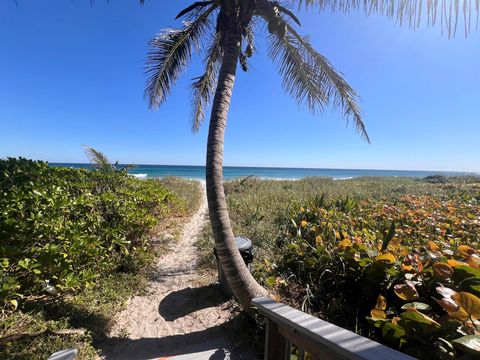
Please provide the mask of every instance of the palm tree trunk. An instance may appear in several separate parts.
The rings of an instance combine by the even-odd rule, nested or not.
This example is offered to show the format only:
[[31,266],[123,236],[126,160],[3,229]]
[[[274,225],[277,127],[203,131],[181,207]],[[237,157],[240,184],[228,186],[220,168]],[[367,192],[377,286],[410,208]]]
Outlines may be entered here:
[[257,283],[248,270],[237,248],[230,222],[223,184],[223,173],[224,135],[229,107],[235,79],[236,68],[239,56],[241,43],[241,35],[239,31],[233,30],[227,30],[224,46],[224,55],[213,103],[208,136],[206,166],[206,180],[209,215],[215,241],[218,259],[233,293],[244,309],[248,308],[253,297],[266,295],[267,291]]

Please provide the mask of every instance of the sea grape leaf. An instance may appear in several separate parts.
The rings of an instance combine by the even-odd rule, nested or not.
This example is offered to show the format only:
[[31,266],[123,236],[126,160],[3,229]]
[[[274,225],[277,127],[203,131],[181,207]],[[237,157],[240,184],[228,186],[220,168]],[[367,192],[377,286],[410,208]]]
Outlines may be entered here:
[[448,265],[453,266],[451,267],[469,266],[468,263],[467,263],[453,259],[448,259],[447,261]]
[[469,246],[467,245],[460,245],[457,249],[458,254],[463,257],[467,259],[468,258],[473,254],[475,253],[475,250]]
[[399,257],[400,256],[406,257],[409,253],[410,252],[408,248],[406,247],[402,247],[398,253]]
[[450,299],[452,295],[456,294],[457,292],[454,290],[450,288],[442,286],[440,286],[436,288],[436,290],[442,297]]
[[435,277],[438,279],[443,281],[451,278],[454,273],[454,272],[453,268],[449,265],[445,263],[440,262],[438,263],[434,263],[432,267],[433,267]]
[[454,274],[453,278],[456,282],[460,282],[466,279],[466,278],[475,277],[480,278],[480,270],[476,269],[473,268],[467,265],[465,266],[460,266],[454,267]]
[[417,329],[421,329],[429,331],[442,327],[439,323],[434,320],[426,315],[419,312],[415,309],[411,308],[404,312],[400,315],[401,319],[398,324],[407,330],[407,334],[413,332]]
[[452,341],[453,345],[458,349],[467,353],[474,354],[479,354],[480,352],[480,336],[476,335],[469,335],[458,338]]
[[386,320],[386,314],[383,310],[375,308],[373,309],[372,309],[370,313],[371,317],[374,321]]
[[341,250],[345,250],[349,247],[352,247],[352,243],[350,239],[346,238],[348,239],[341,240],[338,244],[338,245]]
[[473,278],[468,278],[462,281],[460,286],[460,290],[469,292],[475,294],[476,296],[480,296],[480,278],[476,278],[472,277]]
[[441,325],[433,319],[430,317],[422,313],[416,309],[412,308],[411,308],[406,311],[408,312],[417,314],[421,316],[425,322],[431,325],[433,325],[437,327],[441,327]]
[[372,263],[373,261],[373,260],[367,257],[362,257],[359,262],[359,264],[361,267],[365,267],[367,265]]
[[480,319],[480,298],[474,295],[467,292],[459,292],[459,293],[452,295],[452,299],[460,306],[465,310],[472,319],[476,320]]
[[460,307],[459,306],[453,299],[449,298],[443,298],[439,300],[438,299],[434,299],[443,309],[449,313],[453,313],[459,311]]
[[374,259],[379,262],[384,262],[390,264],[391,264],[395,263],[396,259],[394,255],[390,253],[387,253],[379,255]]
[[377,298],[376,307],[376,308],[381,310],[385,310],[387,306],[387,302],[385,297],[380,294]]
[[409,301],[418,299],[419,297],[418,293],[413,283],[413,282],[407,280],[402,284],[398,284],[394,286],[394,291],[397,296],[403,300]]
[[390,241],[389,246],[390,248],[394,248],[395,249],[399,248],[402,242],[402,239],[399,237],[392,237],[394,238]]
[[460,307],[458,311],[453,312],[449,312],[449,316],[453,319],[460,320],[458,321],[464,322],[468,320],[468,314],[464,309]]
[[413,308],[419,310],[427,311],[431,310],[431,306],[428,304],[420,302],[409,302],[411,303],[407,303],[402,306],[401,309],[406,310],[410,308]]
[[434,242],[430,240],[427,243],[430,250],[432,251],[436,251],[440,250],[440,247]]
[[401,338],[405,337],[405,329],[398,325],[388,322],[386,322],[383,327],[382,330],[382,335],[385,340],[389,342],[394,344],[398,344],[399,343]]
[[436,261],[443,257],[443,254],[441,252],[437,251],[427,251],[427,253],[431,260]]
[[473,254],[467,259],[467,263],[472,267],[476,269],[479,269],[480,267],[480,258],[477,254]]

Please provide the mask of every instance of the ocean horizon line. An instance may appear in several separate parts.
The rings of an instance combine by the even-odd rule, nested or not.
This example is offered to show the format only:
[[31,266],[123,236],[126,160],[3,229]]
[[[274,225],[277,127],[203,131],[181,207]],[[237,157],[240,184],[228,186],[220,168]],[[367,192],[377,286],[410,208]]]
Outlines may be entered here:
[[[230,180],[252,176],[261,179],[292,180],[297,180],[310,177],[319,177],[330,178],[334,180],[345,180],[362,177],[392,177],[423,178],[428,176],[441,175],[449,177],[456,176],[479,176],[472,172],[444,171],[395,170],[367,169],[344,169],[322,168],[303,168],[271,167],[223,166],[223,176],[225,180]],[[201,165],[161,165],[139,164],[128,170],[129,174],[138,178],[162,178],[171,176],[192,179],[205,179],[205,166]],[[53,166],[63,166],[79,168],[90,168],[92,164],[86,163],[49,163]]]
[[[223,165],[223,168],[232,168],[255,169],[269,169],[302,170],[312,170],[353,171],[378,171],[401,172],[424,172],[441,174],[442,173],[475,174],[480,175],[480,171],[474,170],[475,171],[463,170],[437,170],[415,169],[396,169],[374,168],[351,168],[329,167],[305,167],[291,166],[293,167],[285,166],[257,166],[235,165]],[[135,165],[135,168],[142,167],[194,167],[205,168],[205,165],[195,165],[173,164],[151,164],[129,163],[118,163],[119,166]],[[48,163],[55,166],[72,165],[91,166],[91,163],[75,162],[52,162],[48,161]]]

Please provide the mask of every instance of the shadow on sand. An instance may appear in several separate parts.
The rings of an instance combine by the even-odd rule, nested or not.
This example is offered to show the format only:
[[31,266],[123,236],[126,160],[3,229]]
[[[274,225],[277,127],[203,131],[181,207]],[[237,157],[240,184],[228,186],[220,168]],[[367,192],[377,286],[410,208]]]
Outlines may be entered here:
[[159,314],[167,321],[173,321],[177,319],[199,310],[218,306],[229,300],[220,292],[218,284],[213,284],[196,288],[187,288],[177,291],[175,291],[166,296],[159,304]]
[[[233,347],[232,331],[234,320],[232,319],[226,323],[196,332],[172,335],[159,338],[150,338],[132,339],[124,337],[118,337],[103,339],[97,346],[101,351],[106,360],[144,360],[179,355],[183,355],[182,359],[207,359],[211,360],[240,359],[251,360],[255,358],[248,349]],[[194,288],[187,288],[171,293],[161,300],[158,310],[160,315],[169,323],[199,310],[220,305],[228,301],[221,293],[218,284]]]
[[139,339],[117,338],[111,338],[105,341],[102,347],[102,354],[106,360],[142,360],[181,355],[188,359],[190,353],[192,359],[196,358],[192,354],[202,353],[202,357],[198,357],[198,359],[220,360],[233,359],[231,360],[240,359],[251,360],[256,358],[247,349],[233,347],[227,328],[232,326],[232,319],[230,322],[200,331],[191,333],[168,336],[161,338],[145,338]]

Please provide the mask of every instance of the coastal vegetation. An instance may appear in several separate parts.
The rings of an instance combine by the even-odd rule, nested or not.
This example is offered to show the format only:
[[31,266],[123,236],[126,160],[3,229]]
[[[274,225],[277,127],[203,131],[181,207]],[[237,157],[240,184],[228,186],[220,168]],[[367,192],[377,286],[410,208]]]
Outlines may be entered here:
[[[339,109],[344,119],[352,122],[361,136],[368,142],[369,138],[358,102],[358,94],[328,60],[314,48],[309,38],[300,34],[296,29],[302,23],[284,2],[264,0],[215,0],[195,2],[179,12],[176,18],[185,19],[182,27],[177,29],[165,29],[151,41],[145,69],[148,77],[144,91],[150,107],[155,109],[164,103],[181,74],[190,61],[195,50],[204,49],[205,61],[204,74],[192,80],[193,116],[192,128],[195,132],[204,120],[208,105],[212,101],[208,134],[206,168],[207,195],[210,221],[218,258],[227,280],[236,298],[244,308],[249,308],[253,297],[266,295],[267,291],[249,273],[237,251],[223,187],[223,160],[225,131],[238,64],[245,73],[249,68],[249,60],[255,53],[255,37],[263,28],[268,30],[267,41],[268,53],[282,78],[283,89],[293,100],[313,113],[318,114],[329,106]],[[479,3],[466,0],[447,6],[446,1],[429,1],[423,2],[411,1],[303,0],[291,1],[288,5],[320,10],[330,9],[345,12],[362,10],[367,14],[380,14],[396,20],[401,24],[406,21],[413,29],[425,18],[430,25],[440,20],[442,29],[447,28],[449,36],[456,33],[459,15],[463,13],[465,35],[469,34],[472,13],[479,13]]]
[[[151,108],[160,107],[197,49],[206,49],[205,70],[193,83],[193,127],[195,131],[203,122],[208,104],[212,100],[207,148],[206,177],[210,224],[198,246],[211,257],[213,242],[225,276],[242,307],[248,308],[253,297],[273,292],[281,299],[318,316],[422,358],[453,358],[479,354],[480,303],[478,242],[480,189],[478,179],[463,179],[424,181],[404,179],[362,179],[337,182],[324,179],[308,179],[292,182],[264,182],[254,179],[231,182],[224,188],[222,173],[225,128],[238,65],[248,72],[250,59],[255,53],[255,33],[267,29],[268,54],[282,77],[285,92],[316,115],[329,105],[339,109],[346,121],[351,121],[365,141],[369,141],[355,91],[327,59],[314,49],[309,39],[296,31],[300,21],[292,11],[274,0],[215,0],[195,2],[177,15],[185,21],[180,29],[167,29],[151,41],[146,67],[148,79],[145,92]],[[123,301],[143,288],[145,273],[155,252],[164,249],[156,244],[165,223],[187,216],[199,197],[178,195],[197,191],[193,182],[136,180],[90,148],[97,171],[48,167],[46,163],[20,159],[0,160],[0,255],[1,357],[38,360],[61,347],[77,347],[83,359],[96,357],[92,342],[100,339],[108,327],[112,314],[122,307]],[[297,0],[292,5],[344,11],[363,10],[367,13],[381,14],[416,27],[423,16],[433,23],[440,20],[450,34],[456,31],[458,14],[463,13],[466,35],[470,30],[471,13],[479,13],[479,1],[429,1],[423,2]],[[251,277],[236,248],[234,233],[251,237],[258,249],[255,272]],[[185,185],[188,190],[168,190]]]
[[150,264],[159,252],[168,251],[167,240],[172,241],[186,217],[192,214],[199,205],[200,193],[198,182],[178,179],[150,180],[137,180],[123,171],[106,171],[48,166],[46,162],[10,158],[0,161],[0,300],[1,306],[0,357],[16,359],[42,359],[63,348],[74,347],[79,349],[81,359],[95,358],[96,352],[91,343],[105,335],[113,315],[122,307],[128,298],[144,288]]
[[[225,187],[234,233],[251,239],[255,247],[254,278],[280,300],[336,324],[420,358],[452,359],[478,353],[480,299],[480,255],[478,251],[480,227],[480,179],[476,177],[455,178],[435,176],[422,179],[394,178],[364,178],[340,180],[313,178],[291,181],[260,180],[252,177],[226,182]],[[0,356],[16,359],[41,359],[59,349],[73,347],[79,349],[81,359],[94,359],[98,356],[95,344],[104,340],[114,315],[124,307],[127,298],[146,291],[149,270],[153,259],[171,248],[184,220],[198,208],[201,199],[198,182],[173,178],[139,180],[122,171],[110,171],[53,167],[46,163],[19,158],[0,161],[1,208],[0,219],[1,298]],[[215,270],[212,229],[207,226],[197,244],[204,269]]]
[[[296,181],[274,181],[251,179],[228,182],[225,186],[231,217],[235,234],[249,237],[255,245],[254,272],[256,279],[282,301],[341,326],[423,359],[450,359],[473,353],[478,355],[480,296],[480,255],[478,251],[480,227],[480,178],[464,178],[422,179],[366,178],[338,181],[329,179],[313,178]],[[198,246],[204,253],[204,266],[211,267],[211,232],[207,227]]]

